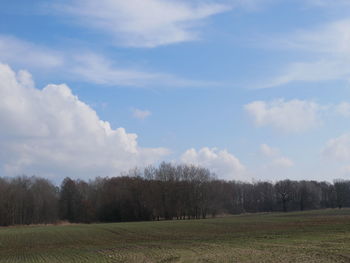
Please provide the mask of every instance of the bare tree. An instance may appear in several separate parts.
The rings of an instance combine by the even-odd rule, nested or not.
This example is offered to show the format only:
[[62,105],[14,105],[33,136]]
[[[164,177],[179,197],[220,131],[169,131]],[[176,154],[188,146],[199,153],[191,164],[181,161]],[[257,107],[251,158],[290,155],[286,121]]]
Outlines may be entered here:
[[285,181],[280,181],[275,184],[275,189],[277,197],[281,203],[282,204],[282,208],[284,212],[287,212],[288,208],[288,204],[292,199],[294,190],[294,186],[292,181],[288,180],[283,180]]

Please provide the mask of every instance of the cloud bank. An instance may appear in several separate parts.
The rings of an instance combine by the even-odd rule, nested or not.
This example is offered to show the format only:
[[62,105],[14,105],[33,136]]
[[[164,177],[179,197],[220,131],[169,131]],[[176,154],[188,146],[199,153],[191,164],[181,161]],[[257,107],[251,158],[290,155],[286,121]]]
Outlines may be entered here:
[[[24,174],[50,177],[57,180],[67,176],[85,179],[101,176],[118,176],[123,172],[135,167],[140,167],[156,163],[163,159],[170,153],[168,149],[162,148],[143,148],[138,145],[136,134],[129,133],[123,128],[113,129],[109,122],[101,120],[94,110],[75,96],[67,85],[48,85],[41,90],[36,88],[31,75],[26,71],[15,72],[8,66],[0,63],[0,173],[9,176]],[[185,163],[199,165],[210,169],[223,179],[246,180],[245,174],[245,168],[236,157],[225,150],[203,148],[198,151],[191,149],[181,155],[180,161]],[[139,118],[146,118],[151,112],[138,110],[133,114]]]

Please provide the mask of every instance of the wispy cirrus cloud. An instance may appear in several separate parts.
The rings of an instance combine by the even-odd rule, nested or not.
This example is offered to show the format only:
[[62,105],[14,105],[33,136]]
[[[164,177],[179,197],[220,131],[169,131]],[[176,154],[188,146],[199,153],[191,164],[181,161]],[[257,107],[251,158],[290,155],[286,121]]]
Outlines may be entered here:
[[181,1],[170,0],[166,1],[160,0],[145,0],[141,1],[135,0],[102,0],[98,1],[90,0],[74,0],[72,1],[65,1],[64,4],[58,4],[54,5],[55,9],[60,13],[69,17],[82,26],[102,32],[111,36],[117,44],[134,47],[153,47],[170,44],[196,40],[200,38],[199,30],[206,19],[212,16],[230,10],[229,5],[212,2]]
[[307,54],[313,58],[306,61],[293,62],[285,67],[279,75],[263,82],[259,88],[267,88],[280,86],[295,82],[315,82],[339,80],[350,81],[350,19],[343,19],[319,26],[313,29],[307,30],[300,30],[290,35],[279,38],[274,38],[272,46],[276,48]]
[[15,64],[26,67],[45,69],[52,69],[64,66],[65,60],[64,55],[60,52],[52,49],[41,45],[37,45],[27,41],[21,40],[15,37],[6,35],[0,35],[0,61],[4,61],[13,64]]
[[160,87],[166,88],[173,87],[188,87],[195,88],[199,87],[216,86],[221,85],[220,83],[208,81],[194,80],[184,78],[171,74],[160,72],[144,71],[140,69],[133,69],[120,67],[112,60],[100,55],[91,52],[87,52],[82,55],[73,55],[74,62],[70,67],[70,72],[72,72],[75,77],[92,83],[110,86],[126,86],[143,88],[141,87],[151,87],[155,88]]
[[124,66],[122,62],[115,61],[103,55],[87,50],[76,50],[72,49],[64,50],[58,50],[39,45],[10,36],[4,35],[0,35],[0,62],[7,63],[20,68],[25,68],[34,71],[50,73],[61,76],[65,75],[65,79],[97,84],[106,86],[127,87],[136,87],[140,88],[147,87],[157,88],[182,87],[198,87],[217,86],[222,84],[217,82],[194,80],[189,79],[168,73],[145,70],[141,68],[132,68]]
[[314,6],[323,7],[337,7],[350,6],[350,2],[347,0],[331,0],[333,1],[325,0],[304,0],[306,3]]

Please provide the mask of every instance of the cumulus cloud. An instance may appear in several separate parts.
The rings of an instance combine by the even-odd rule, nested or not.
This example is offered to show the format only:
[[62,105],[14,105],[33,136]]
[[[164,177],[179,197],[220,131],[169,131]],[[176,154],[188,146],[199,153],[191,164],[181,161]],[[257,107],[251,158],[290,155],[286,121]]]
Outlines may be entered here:
[[102,0],[98,1],[90,0],[72,0],[63,5],[56,5],[56,9],[78,21],[79,24],[104,32],[112,36],[116,41],[128,46],[139,47],[154,47],[169,44],[195,40],[199,38],[198,29],[204,19],[209,17],[229,10],[228,6],[223,4],[194,1],[156,0],[145,0],[141,1],[137,0]]
[[196,165],[204,167],[209,169],[214,172],[218,175],[220,179],[233,180],[242,180],[246,181],[248,179],[245,172],[246,170],[244,166],[237,157],[225,150],[219,150],[215,148],[211,148],[204,147],[198,151],[194,149],[190,149],[183,153],[180,159],[184,163]]
[[147,110],[143,110],[135,108],[133,109],[132,110],[132,114],[134,118],[138,119],[143,120],[147,118],[152,115],[151,111]]
[[156,162],[167,154],[168,150],[161,148],[143,148],[138,145],[136,134],[127,133],[124,128],[113,129],[109,123],[100,119],[94,110],[74,95],[66,85],[49,85],[41,90],[35,88],[30,74],[25,71],[15,72],[8,66],[0,63],[0,168],[6,175],[31,174],[61,178],[65,176],[73,176],[83,178],[88,178],[98,176],[112,176],[138,165],[142,166]]
[[296,133],[302,132],[318,126],[321,123],[318,115],[321,107],[316,103],[310,101],[296,100],[298,99],[287,101],[280,99],[270,102],[260,101],[255,101],[244,106],[245,111],[249,114],[257,126],[272,126],[272,127],[285,132]]

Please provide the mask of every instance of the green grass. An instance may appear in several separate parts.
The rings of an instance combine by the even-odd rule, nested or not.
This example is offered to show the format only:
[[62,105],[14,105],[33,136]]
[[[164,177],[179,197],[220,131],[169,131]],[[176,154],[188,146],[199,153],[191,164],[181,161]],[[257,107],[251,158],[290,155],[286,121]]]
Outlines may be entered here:
[[163,262],[350,262],[350,209],[334,210],[313,211],[289,213],[285,214],[281,213],[252,214],[213,219],[200,220],[125,223],[57,226],[31,226],[0,228],[0,263],[7,262],[51,262]]

